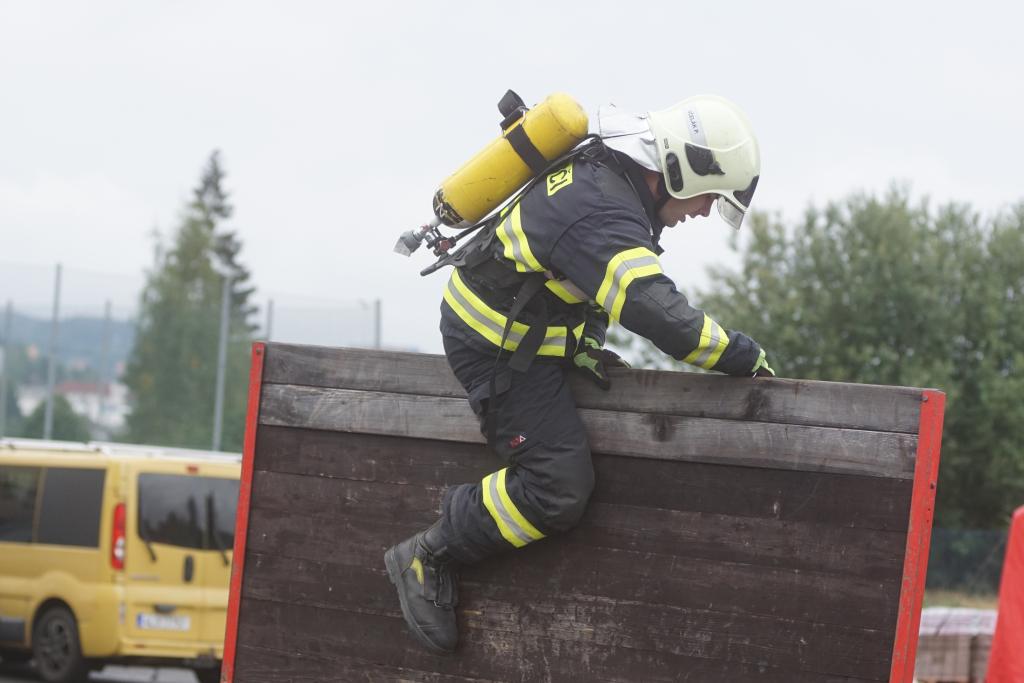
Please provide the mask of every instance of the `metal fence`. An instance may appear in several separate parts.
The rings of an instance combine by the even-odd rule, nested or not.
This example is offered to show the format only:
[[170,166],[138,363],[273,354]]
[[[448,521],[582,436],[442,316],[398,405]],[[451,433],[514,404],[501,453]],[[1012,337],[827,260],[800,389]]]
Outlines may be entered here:
[[[116,439],[130,409],[130,396],[120,380],[134,343],[139,302],[145,282],[144,275],[97,272],[66,265],[39,266],[0,261],[0,436],[51,438],[55,396],[64,396],[74,412],[88,419],[91,438]],[[258,339],[331,346],[381,347],[381,301],[335,300],[291,293],[257,291],[250,301],[259,311],[249,322],[256,327]],[[25,434],[21,429],[38,409],[46,412],[40,429]],[[223,349],[212,348],[209,353],[216,357]]]
[[952,591],[972,595],[994,596],[998,593],[999,585],[1009,530],[944,529],[935,527],[932,533],[926,587],[932,590]]

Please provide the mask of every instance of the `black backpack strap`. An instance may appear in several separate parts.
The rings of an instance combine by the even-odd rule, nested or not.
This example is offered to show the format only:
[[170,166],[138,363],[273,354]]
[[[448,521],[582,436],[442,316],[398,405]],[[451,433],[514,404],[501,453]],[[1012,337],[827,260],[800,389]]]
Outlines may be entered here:
[[[544,286],[547,277],[542,273],[536,273],[527,277],[521,286],[508,313],[507,318],[489,385],[487,412],[485,418],[488,444],[494,449],[496,442],[496,415],[500,407],[500,402],[496,391],[497,371],[507,338],[515,320],[522,312],[526,306]],[[545,301],[540,298],[542,305],[535,322],[531,325],[509,360],[508,368],[517,372],[527,372],[545,339],[548,319]]]
[[[511,369],[518,372],[526,372],[539,351],[546,336],[548,316],[544,299],[539,299],[542,305],[534,324],[530,326],[511,357],[508,364]],[[501,343],[502,348],[514,322],[525,307],[544,286],[547,277],[542,273],[537,273],[527,277],[516,296],[512,307],[509,312]]]

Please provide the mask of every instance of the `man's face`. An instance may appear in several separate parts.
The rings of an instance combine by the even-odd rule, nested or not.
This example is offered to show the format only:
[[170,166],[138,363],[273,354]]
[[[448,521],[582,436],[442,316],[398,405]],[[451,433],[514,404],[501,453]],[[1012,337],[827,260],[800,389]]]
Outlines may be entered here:
[[713,194],[703,194],[685,199],[670,198],[659,212],[659,217],[666,227],[670,227],[685,221],[687,217],[693,218],[699,216],[707,217],[717,196]]

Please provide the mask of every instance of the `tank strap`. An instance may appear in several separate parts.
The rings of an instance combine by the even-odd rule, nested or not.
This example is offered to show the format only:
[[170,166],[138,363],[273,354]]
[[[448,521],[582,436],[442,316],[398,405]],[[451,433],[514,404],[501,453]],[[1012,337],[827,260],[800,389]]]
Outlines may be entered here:
[[527,164],[534,176],[538,176],[544,172],[548,166],[548,162],[527,135],[522,124],[511,129],[505,136],[506,138],[520,158]]

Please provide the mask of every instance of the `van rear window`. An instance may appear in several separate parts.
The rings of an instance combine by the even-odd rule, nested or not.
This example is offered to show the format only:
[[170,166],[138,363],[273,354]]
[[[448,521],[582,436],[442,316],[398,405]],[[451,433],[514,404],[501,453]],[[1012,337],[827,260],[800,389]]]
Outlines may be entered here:
[[100,535],[100,522],[105,474],[104,469],[61,468],[47,467],[44,476],[42,503],[36,538],[37,543],[89,547],[99,547]]
[[29,543],[32,539],[33,521],[35,509],[35,502],[41,468],[18,466],[0,466],[0,541]]
[[233,545],[235,515],[239,488],[238,480],[183,475],[141,474],[139,478],[139,498],[138,527],[140,537],[147,541],[195,549],[231,549]]
[[211,517],[210,528],[212,546],[228,550],[232,549],[234,542],[235,520],[240,484],[239,480],[231,479],[220,479],[210,478],[212,496],[209,511]]

